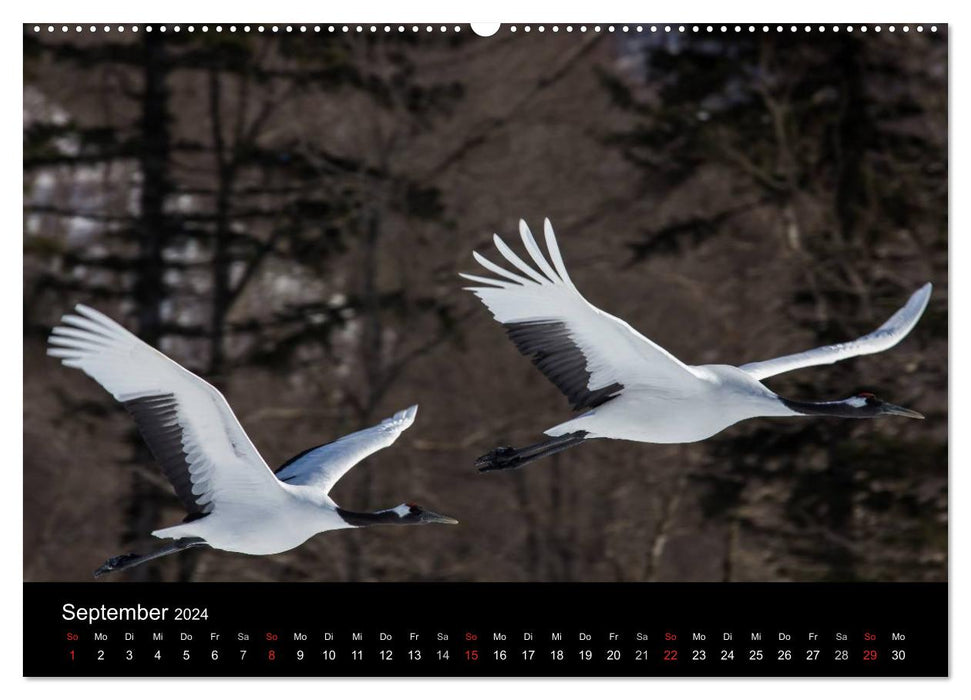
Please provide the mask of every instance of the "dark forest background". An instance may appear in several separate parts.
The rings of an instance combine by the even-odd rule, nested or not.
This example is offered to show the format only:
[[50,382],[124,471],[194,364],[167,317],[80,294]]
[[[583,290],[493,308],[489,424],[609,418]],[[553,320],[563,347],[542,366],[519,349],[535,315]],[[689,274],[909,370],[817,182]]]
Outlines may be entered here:
[[[419,402],[417,423],[392,446],[351,470],[331,494],[347,508],[374,509],[412,500],[461,519],[461,527],[393,528],[322,534],[294,551],[263,559],[212,551],[185,553],[132,571],[128,578],[178,580],[706,580],[945,580],[947,568],[947,42],[945,33],[691,35],[639,33],[508,33],[480,39],[465,28],[457,34],[171,32],[25,33],[24,118],[24,579],[85,581],[107,556],[154,547],[149,531],[182,519],[177,500],[143,447],[126,412],[90,379],[44,356],[48,329],[78,301],[95,306],[221,388],[270,465]],[[513,241],[520,216],[538,228],[550,216],[574,281],[591,302],[626,320],[686,362],[742,364],[858,336],[882,323],[924,281],[936,284],[928,310],[912,335],[890,352],[771,378],[771,388],[800,399],[842,398],[862,389],[926,414],[927,420],[753,420],[702,443],[668,446],[599,441],[512,473],[479,475],[473,459],[498,444],[526,444],[569,415],[568,403],[513,347],[455,273],[475,270],[471,250],[488,251],[494,230]]]

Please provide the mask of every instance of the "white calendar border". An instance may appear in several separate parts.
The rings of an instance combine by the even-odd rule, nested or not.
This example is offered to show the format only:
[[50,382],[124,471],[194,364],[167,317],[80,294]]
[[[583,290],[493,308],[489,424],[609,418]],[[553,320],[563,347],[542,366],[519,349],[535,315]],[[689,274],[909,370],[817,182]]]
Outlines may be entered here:
[[[47,681],[22,679],[22,637],[15,629],[22,621],[22,576],[18,576],[16,552],[4,552],[8,564],[0,600],[20,603],[2,619],[18,618],[0,637],[4,688],[19,697],[72,698],[94,693],[138,694],[139,700],[170,699],[174,693],[218,691],[245,700],[283,691],[294,695],[367,698],[392,696],[397,700],[444,698],[459,700],[494,700],[496,694],[556,694],[557,700],[588,700],[591,693],[610,693],[611,699],[660,694],[708,700],[726,693],[751,698],[817,700],[820,694],[880,694],[881,700],[912,699],[920,693],[954,697],[971,697],[971,618],[967,581],[971,578],[967,555],[960,556],[955,541],[967,552],[971,542],[971,505],[967,496],[971,458],[968,433],[951,431],[950,515],[951,680],[716,680],[688,679],[450,680],[332,680],[276,679],[147,681],[115,680]],[[800,22],[921,21],[949,23],[951,84],[951,123],[971,123],[968,105],[971,44],[965,12],[942,0],[903,1],[887,0],[866,9],[852,6],[844,0],[817,0],[808,4],[770,2],[697,0],[692,3],[651,4],[629,0],[597,0],[590,6],[522,0],[491,0],[471,6],[444,0],[374,0],[342,4],[275,0],[268,9],[260,4],[203,6],[196,0],[168,0],[160,11],[153,5],[120,0],[82,3],[52,0],[25,8],[3,9],[3,93],[12,102],[22,91],[21,23],[27,22],[122,21],[150,22],[173,18],[192,22],[283,21],[454,23],[507,21],[555,23],[603,21],[620,23],[644,19],[655,22]],[[8,219],[0,245],[0,283],[7,313],[0,353],[5,398],[0,404],[0,428],[7,456],[2,522],[13,550],[22,552],[22,401],[12,400],[17,373],[22,374],[22,305],[13,301],[22,297],[22,244],[17,221],[22,213],[22,159],[21,118],[9,107],[0,112],[5,143],[13,148],[5,149],[0,193]],[[950,358],[971,357],[969,281],[955,273],[969,268],[969,197],[956,194],[971,185],[964,166],[971,158],[964,129],[950,133],[951,210],[949,219],[952,232],[950,250],[949,297],[952,309],[962,309],[964,318],[953,315]],[[971,395],[970,371],[954,362],[951,368],[951,425],[958,425],[970,412],[953,397]]]

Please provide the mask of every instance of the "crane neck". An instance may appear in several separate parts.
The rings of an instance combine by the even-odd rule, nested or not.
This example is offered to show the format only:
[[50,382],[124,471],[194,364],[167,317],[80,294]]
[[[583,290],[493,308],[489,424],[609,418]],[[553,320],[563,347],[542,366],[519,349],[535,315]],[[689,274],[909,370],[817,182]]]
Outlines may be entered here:
[[401,516],[392,509],[373,512],[361,512],[349,511],[338,507],[337,512],[340,517],[352,527],[365,527],[386,524],[400,524],[401,520]]
[[847,418],[865,418],[874,417],[877,413],[868,405],[853,398],[836,401],[817,402],[793,400],[779,397],[783,405],[798,415],[817,415]]

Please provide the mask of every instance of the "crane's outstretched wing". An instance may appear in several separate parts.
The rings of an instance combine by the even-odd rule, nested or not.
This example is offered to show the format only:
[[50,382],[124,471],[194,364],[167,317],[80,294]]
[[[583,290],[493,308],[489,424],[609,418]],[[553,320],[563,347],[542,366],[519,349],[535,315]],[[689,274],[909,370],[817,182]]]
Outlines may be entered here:
[[856,356],[881,352],[891,348],[907,336],[917,323],[927,306],[932,289],[931,283],[927,283],[911,295],[907,303],[889,318],[886,322],[873,332],[852,341],[822,347],[765,361],[749,363],[739,367],[758,380],[793,370],[811,366],[830,364]]
[[398,436],[413,423],[418,407],[414,405],[398,412],[374,426],[344,436],[335,441],[306,450],[292,458],[277,470],[276,477],[286,484],[308,486],[321,489],[326,494],[349,469],[368,456],[394,443]]
[[76,305],[74,314],[65,315],[49,337],[48,355],[62,359],[63,365],[80,369],[100,384],[128,409],[135,419],[142,435],[192,519],[207,514],[224,502],[264,502],[276,492],[283,493],[276,479],[243,430],[222,394],[212,386],[142,341],[104,314],[83,305]]
[[475,260],[501,279],[460,274],[464,278],[485,286],[467,288],[479,297],[497,320],[505,326],[512,341],[569,399],[575,410],[590,409],[618,396],[626,386],[637,385],[650,387],[660,393],[678,393],[698,379],[692,369],[619,319],[598,309],[585,300],[571,281],[561,256],[549,219],[544,221],[545,239],[552,265],[545,258],[524,221],[520,221],[520,232],[523,243],[538,270],[525,263],[496,235],[493,240],[501,255],[524,276],[504,269],[474,251]]

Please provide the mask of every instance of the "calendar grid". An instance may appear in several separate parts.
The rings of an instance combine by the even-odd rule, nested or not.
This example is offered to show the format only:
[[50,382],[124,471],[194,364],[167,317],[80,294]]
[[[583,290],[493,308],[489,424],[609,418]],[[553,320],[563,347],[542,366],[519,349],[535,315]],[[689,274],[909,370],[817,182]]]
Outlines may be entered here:
[[674,676],[947,676],[946,584],[307,584],[196,584],[61,585],[24,584],[29,611],[24,673],[32,676]]

